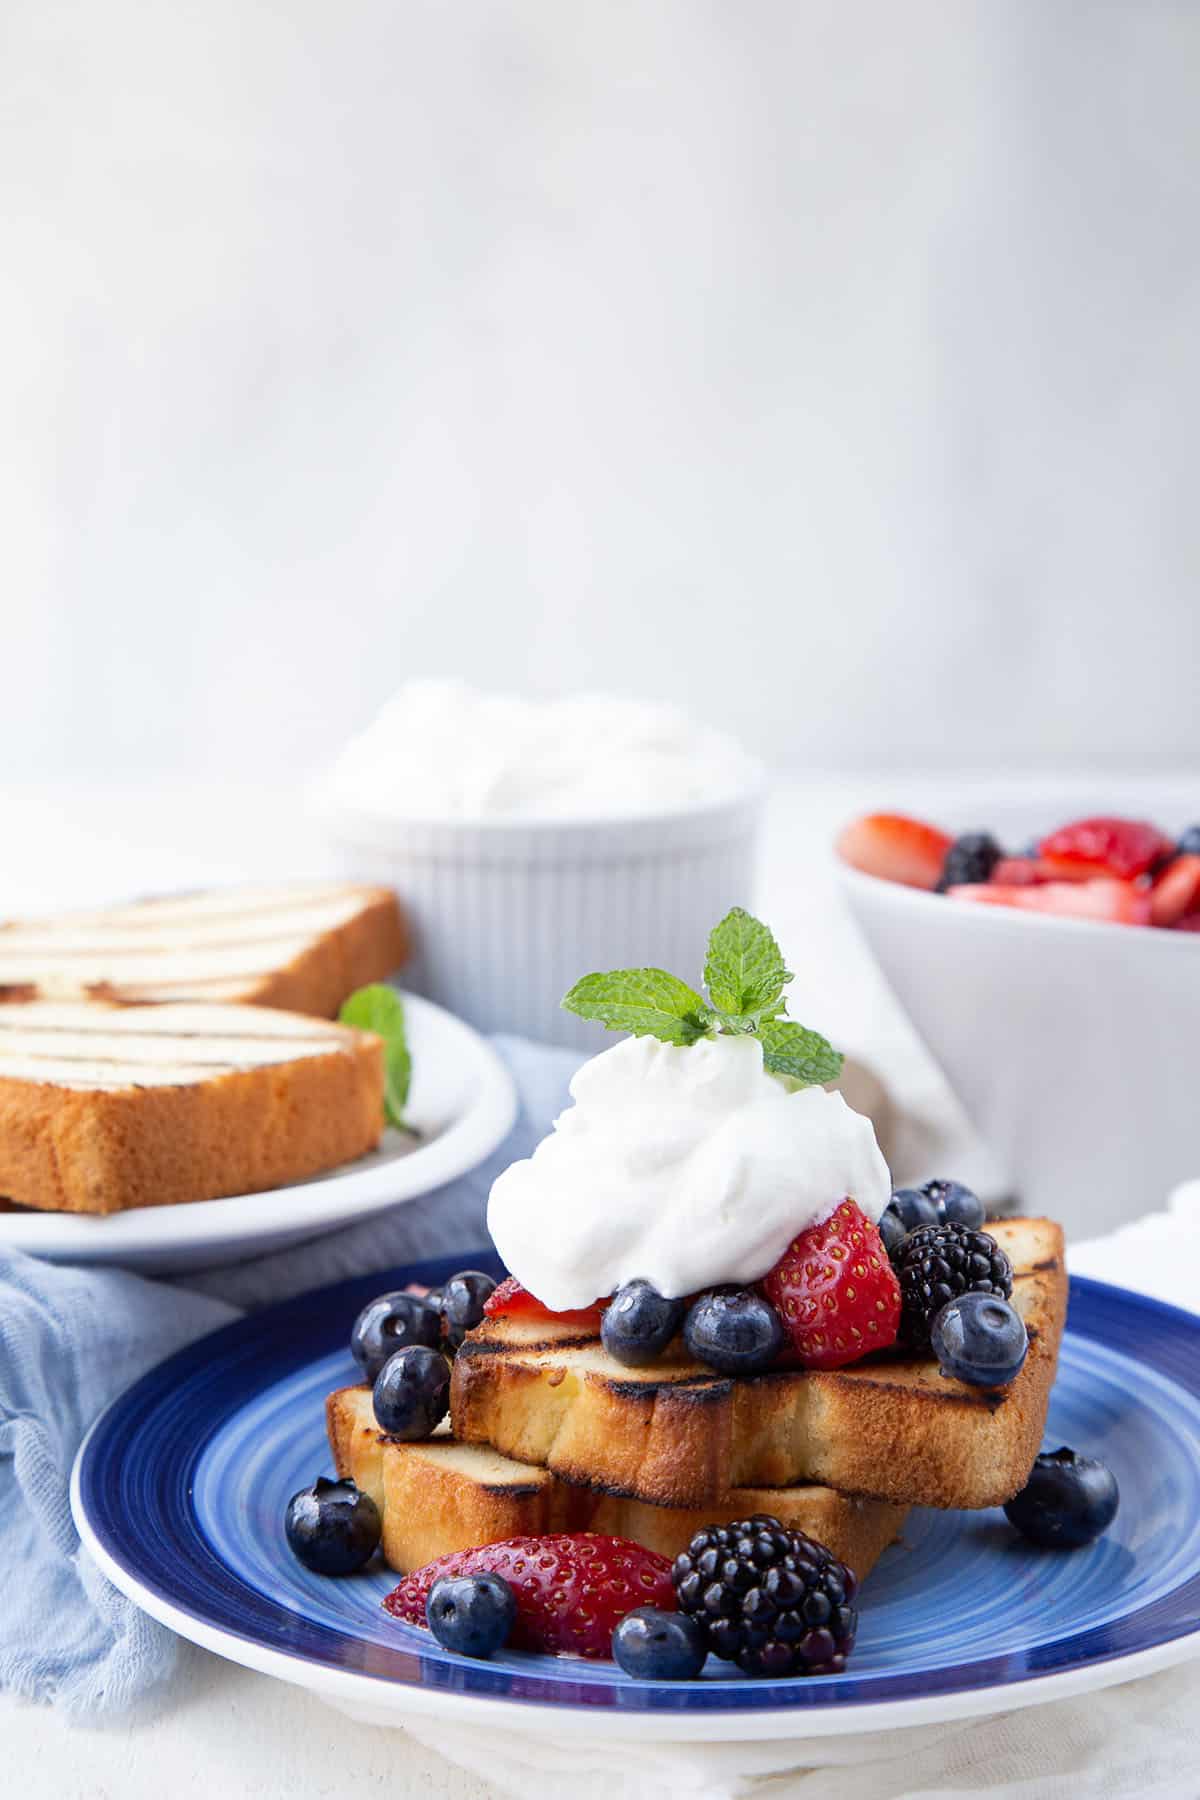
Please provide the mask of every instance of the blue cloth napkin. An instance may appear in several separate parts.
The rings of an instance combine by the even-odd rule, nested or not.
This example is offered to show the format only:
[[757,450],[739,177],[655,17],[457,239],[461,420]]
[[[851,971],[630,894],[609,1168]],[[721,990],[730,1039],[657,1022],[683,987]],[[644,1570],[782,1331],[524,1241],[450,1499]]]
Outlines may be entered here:
[[238,1314],[326,1283],[438,1253],[486,1245],[485,1207],[492,1180],[511,1160],[528,1154],[567,1102],[566,1086],[581,1058],[575,1053],[499,1038],[495,1043],[516,1078],[522,1109],[507,1142],[479,1169],[437,1192],[315,1241],[238,1266],[191,1275],[173,1282],[147,1280],[127,1272],[54,1265],[0,1248],[0,1564],[5,1572],[0,1614],[0,1689],[56,1704],[69,1716],[83,1718],[127,1708],[165,1678],[173,1665],[176,1639],[115,1591],[82,1550],[71,1518],[68,1495],[72,1463],[87,1429],[109,1401],[160,1359]]

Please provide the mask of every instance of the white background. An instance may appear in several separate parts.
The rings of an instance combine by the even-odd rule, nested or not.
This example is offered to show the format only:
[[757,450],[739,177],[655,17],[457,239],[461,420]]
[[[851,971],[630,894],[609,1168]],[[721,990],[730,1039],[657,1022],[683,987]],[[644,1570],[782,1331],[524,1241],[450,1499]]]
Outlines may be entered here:
[[307,772],[410,670],[544,692],[591,684],[676,697],[731,720],[759,750],[800,767],[890,763],[1150,765],[1194,756],[1199,632],[1195,422],[1200,412],[1200,9],[1186,1],[751,0],[455,0],[170,0],[9,0],[0,19],[0,609],[0,760],[9,774],[221,776]]

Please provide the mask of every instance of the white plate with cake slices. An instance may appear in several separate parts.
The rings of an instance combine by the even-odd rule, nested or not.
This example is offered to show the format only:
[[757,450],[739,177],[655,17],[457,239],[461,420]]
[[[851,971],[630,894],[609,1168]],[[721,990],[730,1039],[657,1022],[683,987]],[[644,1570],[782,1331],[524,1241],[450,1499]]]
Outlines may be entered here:
[[[413,1134],[389,1130],[370,1153],[297,1183],[231,1197],[165,1205],[143,1205],[102,1215],[60,1211],[0,1210],[0,1243],[47,1259],[80,1263],[112,1263],[148,1272],[179,1272],[244,1260],[319,1236],[437,1189],[474,1169],[499,1146],[514,1124],[518,1104],[512,1076],[493,1048],[471,1027],[426,999],[403,995],[414,1074],[406,1111]],[[292,1017],[295,1029],[332,1030],[315,1020]]]

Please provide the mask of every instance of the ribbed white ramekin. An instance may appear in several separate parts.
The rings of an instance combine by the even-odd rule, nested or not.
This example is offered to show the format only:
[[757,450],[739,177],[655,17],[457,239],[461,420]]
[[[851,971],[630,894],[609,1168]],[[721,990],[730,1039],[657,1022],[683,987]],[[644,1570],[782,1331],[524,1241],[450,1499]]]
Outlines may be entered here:
[[339,810],[322,816],[348,876],[395,887],[413,927],[416,948],[404,982],[485,1031],[504,1031],[575,1047],[599,1049],[607,1036],[602,1029],[562,1012],[560,998],[583,973],[607,968],[655,965],[698,981],[708,932],[731,905],[753,905],[763,781],[757,773],[739,796],[716,806],[624,820],[519,822],[395,821]]

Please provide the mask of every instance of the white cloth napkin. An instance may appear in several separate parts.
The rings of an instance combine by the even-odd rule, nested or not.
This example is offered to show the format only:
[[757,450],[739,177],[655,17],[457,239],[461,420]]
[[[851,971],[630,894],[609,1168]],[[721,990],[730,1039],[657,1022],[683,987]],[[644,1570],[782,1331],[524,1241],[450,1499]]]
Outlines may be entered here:
[[[407,1728],[415,1738],[486,1780],[497,1792],[526,1798],[531,1793],[586,1800],[736,1800],[743,1796],[788,1796],[790,1800],[1030,1800],[1196,1800],[1200,1793],[1200,1661],[1082,1697],[961,1723],[893,1732],[751,1744],[658,1743],[638,1747],[595,1738],[554,1739],[412,1721]],[[1200,1310],[1200,1179],[1175,1190],[1165,1211],[1149,1215],[1111,1235],[1071,1247],[1071,1271],[1134,1288],[1176,1305]]]
[[1106,1236],[1071,1245],[1068,1261],[1072,1272],[1131,1288],[1189,1310],[1200,1310],[1200,1177],[1178,1186],[1168,1198],[1166,1210],[1149,1214]]
[[765,1800],[786,1796],[791,1800],[985,1800],[1196,1800],[1200,1790],[1200,1665],[1194,1664],[1068,1701],[943,1727],[761,1744],[623,1744],[597,1739],[551,1741],[491,1730],[453,1731],[425,1720],[408,1725],[411,1735],[486,1780],[497,1792],[527,1799],[531,1794],[585,1800]]

